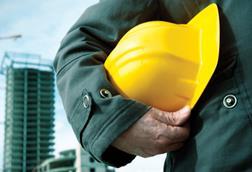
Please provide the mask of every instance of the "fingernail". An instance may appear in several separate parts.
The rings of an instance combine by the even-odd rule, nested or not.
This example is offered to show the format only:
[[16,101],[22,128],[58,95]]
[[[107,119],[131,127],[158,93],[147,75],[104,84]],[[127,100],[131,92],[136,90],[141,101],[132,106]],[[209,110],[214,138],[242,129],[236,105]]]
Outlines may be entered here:
[[190,107],[188,105],[186,106],[183,108],[182,108],[180,112],[182,113],[186,113],[190,112]]

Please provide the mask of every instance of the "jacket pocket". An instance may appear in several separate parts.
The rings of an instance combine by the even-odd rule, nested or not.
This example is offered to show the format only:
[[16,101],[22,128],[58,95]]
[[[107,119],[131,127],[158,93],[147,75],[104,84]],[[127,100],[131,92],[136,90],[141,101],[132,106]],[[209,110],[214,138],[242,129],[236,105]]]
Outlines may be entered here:
[[91,97],[86,89],[85,88],[82,92],[82,93],[77,102],[78,102],[75,109],[74,109],[70,119],[69,120],[75,134],[80,144],[84,147],[82,143],[82,134],[87,125],[90,118],[90,114],[92,105],[92,101]]

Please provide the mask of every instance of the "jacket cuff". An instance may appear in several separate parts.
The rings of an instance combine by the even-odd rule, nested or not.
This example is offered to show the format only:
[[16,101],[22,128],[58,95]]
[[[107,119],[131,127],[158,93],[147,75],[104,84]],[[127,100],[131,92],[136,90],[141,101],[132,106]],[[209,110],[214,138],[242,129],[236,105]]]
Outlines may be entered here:
[[136,156],[131,154],[129,154],[118,149],[112,146],[109,146],[105,151],[102,156],[102,159],[107,162],[107,164],[113,165],[113,166],[118,168],[119,167],[124,166],[126,164],[131,162]]
[[[112,116],[112,113],[110,117],[97,131],[95,135],[92,131],[94,132],[94,128],[87,126],[86,130],[83,132],[82,141],[84,146],[91,154],[95,159],[101,162],[108,164],[108,165],[118,167],[123,166],[129,163],[133,160],[135,156],[127,154],[123,152],[118,150],[112,149],[112,151],[109,149],[116,138],[117,138],[125,131],[131,126],[150,109],[150,107],[141,103],[130,100],[130,103],[128,105],[124,105],[121,109],[117,110]],[[93,116],[91,120],[93,122],[100,119]]]

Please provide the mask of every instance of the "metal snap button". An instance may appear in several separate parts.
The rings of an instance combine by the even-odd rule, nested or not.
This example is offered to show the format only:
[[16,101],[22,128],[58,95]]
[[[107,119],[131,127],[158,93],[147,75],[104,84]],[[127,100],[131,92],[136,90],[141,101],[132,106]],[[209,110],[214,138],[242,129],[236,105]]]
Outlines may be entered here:
[[89,96],[88,95],[84,95],[83,98],[83,104],[84,108],[88,108],[91,104],[91,101]]
[[231,108],[235,107],[237,103],[237,99],[234,95],[230,94],[231,95],[226,95],[223,99],[223,104],[225,107],[230,109]]
[[101,97],[104,98],[111,98],[112,96],[111,92],[109,90],[102,88],[104,89],[99,90],[101,91],[99,92]]

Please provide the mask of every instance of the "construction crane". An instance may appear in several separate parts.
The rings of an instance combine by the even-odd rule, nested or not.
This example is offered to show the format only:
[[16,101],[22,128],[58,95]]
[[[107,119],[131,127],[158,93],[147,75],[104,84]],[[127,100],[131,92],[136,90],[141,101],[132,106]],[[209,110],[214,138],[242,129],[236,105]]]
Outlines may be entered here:
[[14,34],[16,35],[4,36],[0,36],[0,40],[6,40],[11,39],[16,40],[22,37],[22,35],[20,34]]
[[[20,34],[16,34],[14,35],[4,36],[0,36],[0,41],[5,40],[10,40],[11,39],[15,41],[16,40],[22,37],[22,35]],[[6,88],[4,87],[0,87],[0,90],[4,90]],[[5,123],[0,121],[0,125],[4,125]],[[0,74],[4,74],[1,72],[1,66],[0,69]]]
[[[8,40],[13,39],[11,40],[16,40],[22,37],[22,35],[20,34],[13,34],[15,35],[1,36],[0,37],[0,41],[4,40]],[[2,66],[1,64],[0,69],[0,75],[4,73],[1,71],[2,70]]]

